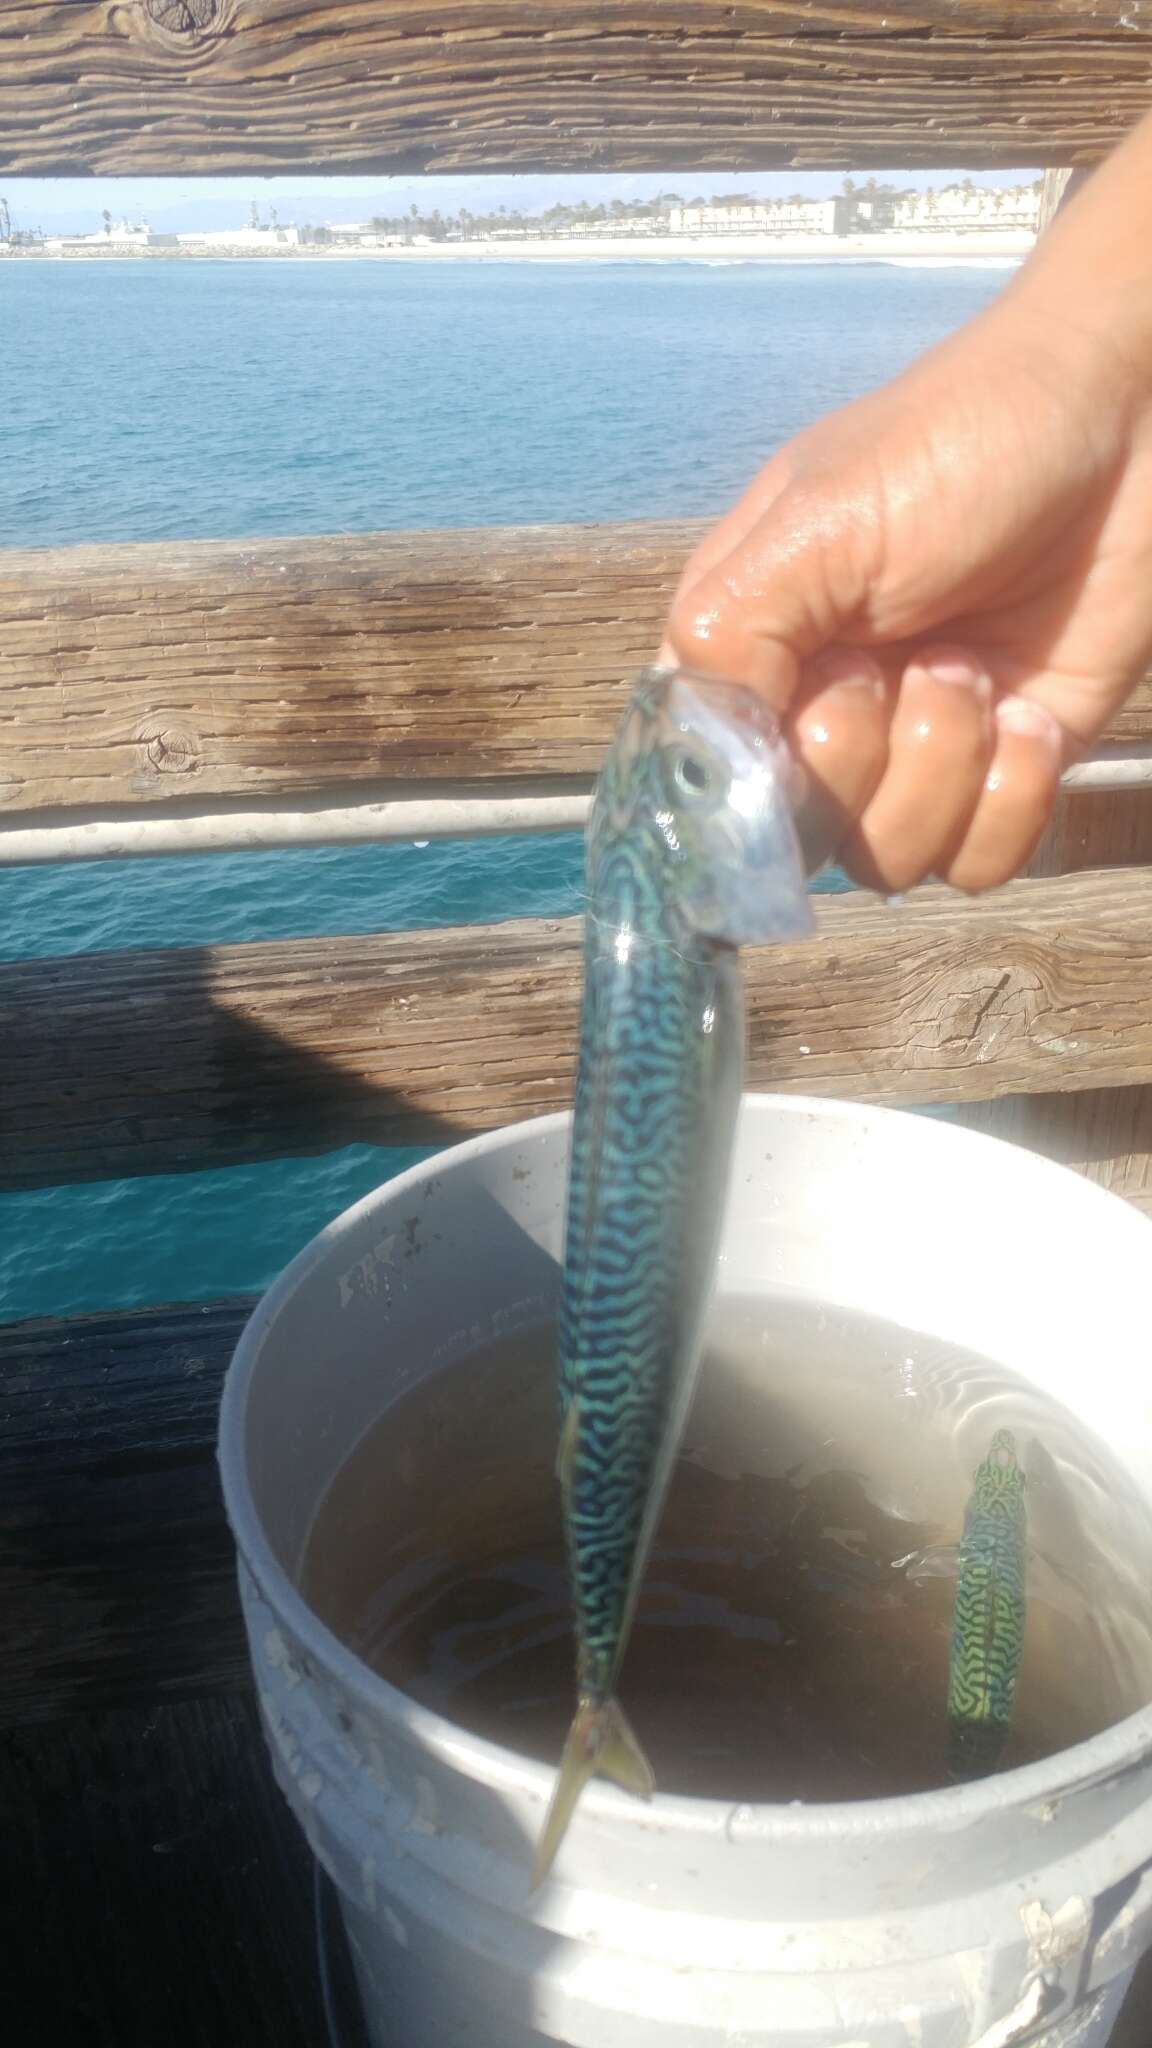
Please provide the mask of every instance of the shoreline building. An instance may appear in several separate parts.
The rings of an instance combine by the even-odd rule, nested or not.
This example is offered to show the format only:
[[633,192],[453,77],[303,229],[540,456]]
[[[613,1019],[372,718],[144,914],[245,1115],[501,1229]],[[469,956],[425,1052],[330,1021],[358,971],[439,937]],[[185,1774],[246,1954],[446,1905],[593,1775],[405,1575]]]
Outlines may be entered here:
[[675,236],[724,236],[865,235],[881,233],[1036,233],[1039,229],[1042,185],[1039,179],[1030,184],[998,189],[976,186],[970,179],[938,190],[906,191],[871,183],[826,199],[807,199],[799,195],[780,201],[731,200],[672,206],[667,217],[668,232]]
[[45,251],[53,253],[96,253],[103,251],[114,253],[130,253],[143,250],[157,242],[148,223],[134,222],[126,218],[114,222],[109,219],[104,228],[82,235],[50,235],[45,237],[42,244]]
[[673,235],[765,234],[770,235],[831,233],[835,231],[835,211],[840,202],[835,199],[806,199],[799,196],[781,201],[716,202],[672,206],[668,216],[668,231]]
[[1037,233],[1040,223],[1042,180],[1010,188],[981,188],[968,183],[922,192],[898,194],[888,215],[873,224],[901,231],[923,231],[953,234],[969,232]]
[[257,252],[301,246],[301,230],[295,226],[267,226],[249,225],[240,228],[179,233],[175,238],[176,246],[192,251],[217,249]]

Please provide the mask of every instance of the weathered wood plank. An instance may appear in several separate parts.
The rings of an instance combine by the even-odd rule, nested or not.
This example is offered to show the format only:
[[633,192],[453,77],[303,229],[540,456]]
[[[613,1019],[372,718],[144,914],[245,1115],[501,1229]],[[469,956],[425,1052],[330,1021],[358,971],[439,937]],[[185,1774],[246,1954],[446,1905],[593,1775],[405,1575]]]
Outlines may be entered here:
[[408,0],[203,0],[62,0],[42,6],[16,0],[0,16],[0,169],[13,175],[272,172],[303,167],[351,172],[757,168],[788,165],[1065,163],[1094,161],[1152,100],[1146,0],[1054,0],[1040,5],[858,0],[745,0],[627,0],[611,9],[547,0],[527,11],[517,0],[478,0],[431,11]]
[[[391,1145],[444,1141],[569,1104],[580,984],[578,920],[377,936],[91,956],[10,964],[0,979],[0,1187],[11,1189],[321,1152],[356,1140]],[[1147,962],[1152,950],[1152,869],[1020,883],[972,903],[939,888],[918,891],[900,911],[858,895],[822,901],[819,944],[753,951],[748,958],[752,1085],[897,1103],[970,1102],[1008,1091],[1069,1091],[1152,1080],[1152,1011],[1147,1000]]]
[[[1152,1213],[1152,1088],[1143,1072],[1133,1071],[1127,1078],[1144,1086],[1090,1087],[1076,1094],[1005,1094],[1003,1099],[968,1106],[963,1115],[969,1126],[1022,1145],[1083,1172]],[[1152,863],[1152,803],[1130,793],[1112,797],[1101,795],[1059,802],[1052,824],[1035,854],[1029,872],[1040,877],[1072,874],[1130,863]]]
[[261,795],[375,781],[594,774],[634,670],[656,651],[661,613],[698,528],[647,525],[336,537],[317,540],[174,544],[0,552],[0,813],[55,806],[153,803],[204,795]]
[[0,1330],[0,1622],[7,1647],[0,1687],[0,1723],[9,1726],[86,1710],[222,1693],[247,1683],[232,1543],[224,1519],[213,1446],[222,1376],[251,1303],[226,1303],[23,1324]]
[[1026,873],[1040,877],[1065,876],[1106,868],[1132,868],[1152,863],[1152,789],[1133,789],[1060,795],[1051,822]]
[[311,1860],[304,1838],[275,1786],[253,1703],[241,1698],[170,1706],[151,1703],[54,1727],[21,1729],[0,1740],[0,1795],[5,1815],[5,1973],[11,2012],[18,2015],[11,2039],[85,2043],[85,2048],[118,2048],[162,2040],[168,2048],[316,2048],[327,2039],[319,1998],[313,1930]]
[[[0,819],[39,810],[152,806],[211,797],[254,799],[322,790],[498,778],[593,778],[633,677],[657,647],[662,614],[700,524],[647,523],[228,542],[173,543],[0,552]],[[1112,740],[1152,738],[1152,691],[1146,683],[1111,727]]]

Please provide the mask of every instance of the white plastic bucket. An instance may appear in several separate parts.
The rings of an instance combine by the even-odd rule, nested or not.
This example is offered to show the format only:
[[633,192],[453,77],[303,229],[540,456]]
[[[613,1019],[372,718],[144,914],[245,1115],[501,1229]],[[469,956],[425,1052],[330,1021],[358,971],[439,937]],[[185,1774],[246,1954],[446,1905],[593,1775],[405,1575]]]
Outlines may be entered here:
[[[554,1773],[430,1714],[366,1668],[310,1611],[295,1584],[316,1507],[342,1462],[392,1399],[506,1331],[547,1320],[557,1298],[568,1119],[559,1115],[479,1138],[401,1176],[336,1220],[292,1263],[258,1306],[236,1352],[224,1398],[220,1455],[255,1672],[280,1784],[339,1893],[376,2048],[735,2048],[1102,2048],[1152,1926],[1152,1708],[1044,1762],[953,1790],[834,1806],[742,1806],[658,1795],[649,1808],[599,1783],[586,1792],[550,1883],[531,1896],[529,1863]],[[1020,1150],[928,1119],[834,1102],[747,1096],[742,1108],[720,1288],[744,1296],[787,1286],[967,1348],[1032,1379],[1090,1427],[1152,1503],[1152,1390],[1147,1369],[1152,1223],[1082,1179]]]

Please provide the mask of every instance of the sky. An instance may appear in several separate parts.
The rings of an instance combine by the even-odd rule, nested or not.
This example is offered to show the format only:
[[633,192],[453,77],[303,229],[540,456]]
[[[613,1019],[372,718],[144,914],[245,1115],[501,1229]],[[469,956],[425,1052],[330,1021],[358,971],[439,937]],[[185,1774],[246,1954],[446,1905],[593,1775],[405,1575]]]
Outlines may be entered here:
[[[79,234],[100,229],[102,211],[147,221],[159,233],[242,226],[255,200],[263,220],[274,206],[282,223],[314,224],[405,213],[414,203],[423,211],[457,212],[462,205],[474,212],[492,212],[502,205],[535,213],[555,203],[650,199],[663,189],[688,197],[737,190],[764,196],[785,196],[798,190],[816,198],[841,190],[844,172],[695,172],[679,174],[550,175],[377,178],[352,176],[194,179],[156,178],[10,179],[0,182],[0,196],[7,200],[14,228]],[[1036,171],[966,171],[960,166],[954,171],[871,170],[854,174],[858,182],[871,175],[907,187],[939,187],[967,174],[979,185],[1005,186],[1034,180]]]

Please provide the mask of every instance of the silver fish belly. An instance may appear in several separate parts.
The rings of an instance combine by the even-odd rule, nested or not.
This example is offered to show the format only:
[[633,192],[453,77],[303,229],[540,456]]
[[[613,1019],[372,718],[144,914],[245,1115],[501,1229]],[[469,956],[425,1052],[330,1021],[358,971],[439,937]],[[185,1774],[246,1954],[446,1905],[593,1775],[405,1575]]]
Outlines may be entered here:
[[588,833],[588,907],[580,1055],[573,1122],[560,1335],[561,1446],[559,1464],[576,1621],[578,1706],[536,1858],[535,1882],[549,1869],[585,1783],[599,1773],[646,1798],[655,1787],[651,1772],[614,1696],[648,1554],[695,1386],[701,1337],[717,1261],[745,1059],[739,943],[804,937],[812,926],[786,785],[786,766],[773,720],[749,692],[676,674],[648,677],[639,688],[603,770]]

